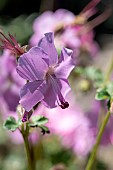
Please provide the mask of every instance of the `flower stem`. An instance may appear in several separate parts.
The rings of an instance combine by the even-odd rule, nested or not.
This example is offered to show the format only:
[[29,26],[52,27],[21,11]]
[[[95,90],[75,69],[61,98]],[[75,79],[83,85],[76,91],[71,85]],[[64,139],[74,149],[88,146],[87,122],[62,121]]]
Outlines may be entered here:
[[[86,170],[92,170],[92,165],[93,167],[94,163],[96,156],[97,150],[99,146],[100,141],[106,126],[108,121],[110,117],[110,111],[108,111],[105,117],[101,126],[97,137],[96,142],[93,149],[90,157],[86,167]],[[113,69],[113,57],[112,57],[108,68],[105,75],[105,80],[103,86],[106,86],[110,79],[111,74]]]
[[29,128],[26,122],[26,128],[24,131],[24,126],[23,124],[22,130],[22,134],[24,141],[24,142],[26,153],[28,164],[28,170],[35,170],[34,167],[33,163],[32,165],[31,151],[31,150],[28,138],[29,130]]
[[25,146],[26,152],[28,163],[28,169],[31,170],[32,170],[32,165],[30,152],[30,148],[28,140],[29,139],[25,136],[23,136],[24,140],[24,144]]
[[105,77],[105,85],[110,79],[111,73],[113,69],[113,56],[112,56],[110,64],[108,67]]
[[106,126],[108,121],[110,117],[110,111],[108,111],[105,117],[101,126],[97,137],[96,144],[95,144],[91,154],[90,158],[86,167],[86,170],[92,170],[92,167],[94,163],[97,151],[100,141]]

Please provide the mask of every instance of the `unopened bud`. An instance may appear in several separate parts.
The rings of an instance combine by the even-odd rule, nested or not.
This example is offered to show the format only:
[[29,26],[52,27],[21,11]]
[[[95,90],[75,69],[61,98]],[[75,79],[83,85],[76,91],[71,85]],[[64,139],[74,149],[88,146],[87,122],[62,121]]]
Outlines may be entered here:
[[16,111],[18,115],[19,118],[21,119],[23,116],[25,112],[25,109],[19,104],[17,107]]
[[29,45],[26,45],[22,46],[23,51],[26,52],[30,49]]

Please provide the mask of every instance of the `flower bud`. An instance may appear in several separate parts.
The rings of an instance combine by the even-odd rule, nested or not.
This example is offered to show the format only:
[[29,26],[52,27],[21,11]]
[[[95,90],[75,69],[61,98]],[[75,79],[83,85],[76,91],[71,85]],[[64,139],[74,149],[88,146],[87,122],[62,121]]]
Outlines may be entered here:
[[18,105],[16,111],[17,109],[16,113],[17,112],[19,118],[22,119],[23,116],[25,112],[25,109],[21,106],[23,105],[18,104],[20,105]]

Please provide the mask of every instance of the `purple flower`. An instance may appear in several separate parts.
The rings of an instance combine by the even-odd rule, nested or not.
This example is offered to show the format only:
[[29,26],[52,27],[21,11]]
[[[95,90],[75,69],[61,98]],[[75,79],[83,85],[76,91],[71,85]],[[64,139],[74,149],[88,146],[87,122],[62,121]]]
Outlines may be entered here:
[[50,108],[55,108],[58,104],[61,108],[66,109],[69,105],[67,101],[65,101],[65,96],[70,89],[67,79],[70,73],[74,67],[73,61],[71,57],[72,53],[72,51],[68,49],[64,48],[61,53],[60,57],[58,59],[58,55],[54,45],[53,38],[54,38],[53,33],[45,33],[45,37],[40,40],[39,45],[32,48],[26,53],[20,56],[18,63],[17,70],[18,74],[23,78],[29,81],[26,85],[23,86],[20,92],[20,101],[21,105],[25,108],[26,111],[30,111],[38,102],[42,101],[43,104]]

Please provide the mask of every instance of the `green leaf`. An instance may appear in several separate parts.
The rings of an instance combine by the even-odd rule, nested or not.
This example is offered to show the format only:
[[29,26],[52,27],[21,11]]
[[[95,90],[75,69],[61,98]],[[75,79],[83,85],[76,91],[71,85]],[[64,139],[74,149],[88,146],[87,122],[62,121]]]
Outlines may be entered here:
[[5,24],[3,23],[2,25],[4,32],[5,35],[9,33],[9,32],[13,35],[15,35],[16,32],[16,37],[17,41],[21,44],[26,44],[28,41],[33,32],[32,29],[32,24],[37,15],[36,13],[32,13],[32,14],[28,16],[26,15],[21,15],[13,19],[11,18],[5,21],[3,19],[3,22],[7,23]]
[[102,88],[104,89],[98,89],[95,97],[96,100],[103,100],[111,98],[110,97],[109,93],[107,92],[106,88]]
[[50,133],[49,129],[47,128],[49,127],[43,126],[39,126],[42,130],[42,132],[43,134],[48,133]]
[[48,118],[47,118],[43,116],[42,115],[38,121],[38,124],[39,126],[44,124],[48,122]]
[[12,117],[8,117],[7,121],[6,119],[5,122],[3,124],[3,128],[13,131],[15,131],[18,127],[19,126],[14,117],[10,116]]
[[32,117],[32,123],[29,123],[29,126],[35,127],[43,125],[47,123],[48,122],[48,118],[47,118],[43,116],[36,116]]

